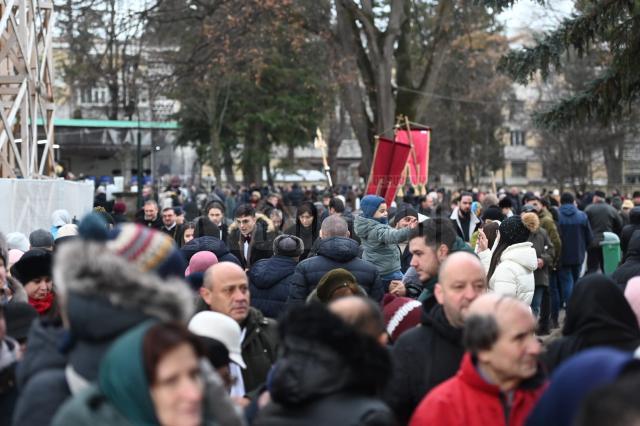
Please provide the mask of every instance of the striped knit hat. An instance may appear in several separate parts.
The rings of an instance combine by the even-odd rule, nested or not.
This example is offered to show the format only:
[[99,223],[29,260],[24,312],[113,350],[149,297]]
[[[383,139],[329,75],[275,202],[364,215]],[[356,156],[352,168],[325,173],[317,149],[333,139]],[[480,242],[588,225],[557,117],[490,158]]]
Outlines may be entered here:
[[183,277],[186,267],[186,263],[181,253],[176,247],[172,238],[163,233],[138,224],[126,223],[115,228],[110,234],[106,245],[108,250],[136,264],[144,272],[154,271],[164,279],[170,276]]
[[391,294],[386,294],[383,299],[383,314],[387,333],[390,337],[392,342],[396,342],[401,334],[419,324],[422,316],[422,303],[414,299],[403,297],[397,297]]

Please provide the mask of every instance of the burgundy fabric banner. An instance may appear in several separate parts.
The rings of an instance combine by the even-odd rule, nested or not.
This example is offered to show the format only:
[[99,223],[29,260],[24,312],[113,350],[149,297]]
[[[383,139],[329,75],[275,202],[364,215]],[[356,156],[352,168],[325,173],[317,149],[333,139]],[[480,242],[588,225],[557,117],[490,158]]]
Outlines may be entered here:
[[422,129],[413,129],[410,131],[399,129],[396,134],[396,140],[413,144],[413,152],[409,157],[408,166],[409,164],[409,175],[411,184],[415,186],[419,185],[426,186],[428,180],[429,160],[430,136],[430,130]]
[[367,189],[367,194],[372,194],[379,195],[385,198],[386,203],[390,205],[394,198],[401,181],[404,170],[411,150],[411,146],[408,142],[402,141],[394,141],[384,138],[379,138],[373,160],[373,165]]

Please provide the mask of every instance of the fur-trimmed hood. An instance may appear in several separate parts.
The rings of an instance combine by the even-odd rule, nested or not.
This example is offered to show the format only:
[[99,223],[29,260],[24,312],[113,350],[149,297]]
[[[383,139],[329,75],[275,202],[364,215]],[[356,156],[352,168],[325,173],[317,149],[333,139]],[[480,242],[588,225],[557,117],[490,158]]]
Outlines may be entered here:
[[[256,220],[256,226],[257,228],[259,222],[262,221],[267,225],[267,232],[269,233],[276,232],[276,228],[275,225],[271,219],[265,215],[261,213],[257,213],[255,214]],[[230,232],[238,230],[238,226],[236,222],[235,221],[230,225],[228,226],[229,234]]]
[[376,395],[384,388],[391,374],[391,363],[387,351],[372,338],[358,332],[320,304],[314,303],[308,305],[291,309],[279,323],[279,332],[285,349],[283,357],[276,363],[272,377],[272,400],[287,406],[304,404],[326,396],[346,391],[361,395]]
[[61,297],[66,300],[70,294],[88,298],[96,298],[104,300],[117,309],[138,312],[164,321],[177,320],[186,323],[193,313],[193,296],[187,284],[177,279],[162,280],[159,276],[153,273],[143,273],[132,263],[108,251],[106,247],[99,243],[76,240],[63,245],[56,254],[54,265],[54,284]]

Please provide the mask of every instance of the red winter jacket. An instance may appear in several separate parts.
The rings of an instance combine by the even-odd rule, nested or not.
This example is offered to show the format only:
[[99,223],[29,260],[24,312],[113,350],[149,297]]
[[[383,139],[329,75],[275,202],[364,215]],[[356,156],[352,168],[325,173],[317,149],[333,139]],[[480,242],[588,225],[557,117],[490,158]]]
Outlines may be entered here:
[[[470,354],[466,353],[463,358],[460,368],[455,376],[436,387],[423,399],[412,416],[410,426],[428,426],[432,425],[447,426],[519,426],[524,424],[527,417],[545,388],[545,383],[541,373],[524,382],[516,389],[509,410],[506,406],[506,395],[502,394],[497,386],[488,383],[480,376],[475,367]],[[508,425],[505,421],[508,415]]]

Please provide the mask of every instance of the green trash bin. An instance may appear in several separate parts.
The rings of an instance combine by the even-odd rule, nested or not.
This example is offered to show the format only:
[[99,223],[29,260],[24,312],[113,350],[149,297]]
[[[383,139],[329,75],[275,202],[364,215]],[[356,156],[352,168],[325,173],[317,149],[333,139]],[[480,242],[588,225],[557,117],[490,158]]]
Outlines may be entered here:
[[620,239],[615,233],[609,232],[603,232],[603,239],[600,243],[603,255],[603,266],[605,275],[611,275],[617,267],[621,259]]

